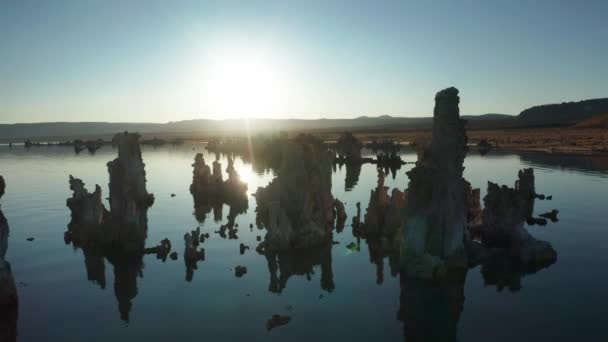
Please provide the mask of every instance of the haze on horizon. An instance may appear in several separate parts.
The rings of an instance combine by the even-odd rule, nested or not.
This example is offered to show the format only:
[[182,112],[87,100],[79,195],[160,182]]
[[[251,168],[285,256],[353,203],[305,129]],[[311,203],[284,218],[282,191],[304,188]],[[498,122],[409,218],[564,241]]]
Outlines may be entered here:
[[161,122],[191,119],[256,118],[352,118],[364,115],[432,116],[432,99],[437,90],[450,86],[457,86],[461,92],[461,112],[465,114],[501,113],[515,114],[532,105],[608,97],[608,70],[605,60],[608,55],[608,2],[604,1],[383,1],[246,1],[26,1],[0,1],[0,123],[66,121]]

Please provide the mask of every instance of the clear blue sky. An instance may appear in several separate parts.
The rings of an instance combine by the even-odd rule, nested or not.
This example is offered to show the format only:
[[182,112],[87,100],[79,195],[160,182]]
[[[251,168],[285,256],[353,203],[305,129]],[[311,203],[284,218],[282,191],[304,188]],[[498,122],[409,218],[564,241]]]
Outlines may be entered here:
[[608,1],[421,1],[187,1],[85,1],[48,1],[2,0],[0,4],[0,123],[55,121],[109,121],[164,122],[184,119],[250,116],[315,118],[340,118],[364,115],[431,116],[435,91],[455,85],[461,92],[461,112],[468,114],[497,113],[515,114],[532,105],[608,96]]

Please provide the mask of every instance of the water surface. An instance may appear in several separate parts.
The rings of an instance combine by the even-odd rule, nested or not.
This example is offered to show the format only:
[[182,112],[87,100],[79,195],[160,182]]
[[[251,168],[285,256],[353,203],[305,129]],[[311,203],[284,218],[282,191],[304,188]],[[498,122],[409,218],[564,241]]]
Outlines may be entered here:
[[[332,174],[333,196],[345,202],[349,218],[343,232],[334,234],[335,244],[328,253],[311,258],[301,257],[279,268],[283,275],[292,273],[279,289],[271,284],[273,278],[266,258],[255,253],[256,237],[265,233],[255,227],[255,199],[250,196],[248,211],[235,219],[239,225],[238,240],[223,239],[213,232],[227,222],[228,207],[224,205],[221,221],[216,222],[210,214],[202,223],[196,220],[189,188],[192,180],[192,162],[196,152],[204,152],[201,144],[157,148],[143,147],[143,158],[146,165],[148,191],[155,194],[156,200],[148,212],[148,245],[153,246],[167,236],[180,256],[179,260],[162,262],[152,255],[144,255],[142,266],[117,258],[96,264],[86,261],[82,250],[65,244],[62,238],[71,217],[64,200],[71,196],[67,178],[71,174],[82,179],[90,190],[100,183],[106,198],[108,178],[106,163],[116,157],[116,151],[106,146],[93,155],[85,152],[77,155],[69,147],[44,147],[30,148],[0,146],[0,172],[7,181],[7,192],[0,202],[11,229],[7,259],[11,262],[20,297],[19,330],[20,341],[111,341],[160,340],[192,341],[204,339],[219,340],[288,340],[292,341],[327,340],[403,340],[411,326],[398,319],[400,310],[417,310],[402,306],[399,276],[392,275],[387,259],[376,265],[364,240],[359,251],[351,251],[345,246],[354,240],[349,223],[359,201],[364,212],[377,179],[375,165],[363,165],[358,180],[343,167]],[[536,201],[535,214],[560,209],[559,222],[543,227],[528,227],[534,237],[551,242],[558,254],[558,261],[550,267],[531,274],[494,269],[500,283],[483,276],[480,267],[469,270],[464,285],[465,300],[460,313],[455,314],[458,338],[462,341],[540,341],[607,340],[608,305],[608,236],[606,214],[608,195],[608,163],[601,159],[533,154],[492,153],[483,156],[471,151],[465,162],[465,178],[485,193],[487,180],[513,186],[519,168],[531,167],[535,169],[537,192],[554,195],[552,201]],[[198,226],[212,236],[203,245],[207,259],[199,263],[190,282],[186,278],[186,267],[182,259],[184,234]],[[235,166],[243,179],[249,183],[249,195],[272,180],[273,171],[258,173],[237,157]],[[408,164],[386,179],[386,186],[403,189],[407,186]],[[278,313],[292,316],[291,323],[268,332],[265,325],[267,319]],[[234,276],[235,265],[245,265],[249,272],[241,279]],[[241,242],[253,247],[242,256],[238,251]],[[401,156],[407,161],[416,161],[415,154],[405,151]],[[439,319],[436,329],[447,329]],[[214,157],[205,152],[205,159],[210,162]],[[225,169],[226,158],[220,159]]]

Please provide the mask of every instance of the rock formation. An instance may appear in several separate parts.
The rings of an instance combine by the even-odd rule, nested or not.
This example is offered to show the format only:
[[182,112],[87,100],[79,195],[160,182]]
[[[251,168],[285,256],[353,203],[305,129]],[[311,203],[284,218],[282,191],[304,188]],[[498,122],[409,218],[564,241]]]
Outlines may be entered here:
[[303,136],[295,141],[285,144],[282,159],[282,167],[277,171],[277,176],[267,187],[258,189],[254,196],[257,201],[257,220],[266,227],[267,233],[263,242],[267,251],[287,250],[293,248],[307,248],[330,243],[334,218],[333,210],[334,202],[331,192],[331,158],[319,142],[310,137]]
[[435,102],[432,141],[429,147],[423,149],[420,153],[415,167],[407,173],[410,180],[407,193],[408,197],[403,225],[404,243],[403,241],[402,265],[407,275],[424,278],[442,277],[448,264],[457,267],[466,267],[466,257],[463,243],[468,214],[466,204],[466,182],[463,177],[463,164],[467,149],[467,139],[464,121],[460,119],[458,89],[448,88],[436,93]]
[[134,241],[143,241],[147,233],[147,211],[154,201],[154,196],[146,191],[146,176],[139,143],[140,134],[123,132],[115,135],[112,141],[118,148],[118,157],[107,164],[110,178],[109,187],[109,197],[111,217],[115,224],[120,225],[119,239],[128,239]]
[[232,220],[238,214],[246,211],[248,207],[247,191],[248,185],[241,180],[234,166],[233,158],[229,157],[226,171],[229,179],[223,180],[221,165],[217,160],[213,162],[213,174],[209,167],[205,162],[202,154],[198,153],[195,157],[195,161],[193,165],[193,180],[189,190],[193,196],[195,207],[195,216],[199,222],[203,222],[213,207],[215,221],[221,220],[221,211],[224,203],[228,204],[231,208]]
[[66,241],[75,240],[76,244],[82,245],[92,241],[103,244],[117,244],[126,249],[142,253],[147,233],[147,211],[154,201],[154,196],[147,192],[144,166],[138,141],[139,134],[126,132],[115,135],[113,142],[118,148],[118,158],[108,163],[110,198],[110,211],[106,210],[102,203],[102,190],[97,184],[93,193],[89,193],[81,180],[70,176],[70,188],[73,192],[72,197],[65,202],[71,211],[72,219],[66,234]]
[[338,158],[344,161],[348,164],[361,163],[362,161],[361,151],[363,144],[350,132],[344,132],[340,137],[336,143],[336,149],[339,155]]
[[[17,341],[17,335],[18,301],[18,295],[11,269],[10,263],[5,260],[8,247],[9,228],[7,220],[1,209],[0,212],[0,341]],[[0,175],[0,198],[4,195],[5,185],[4,179]]]
[[71,224],[80,226],[87,230],[89,233],[101,234],[101,227],[109,213],[105,208],[102,202],[102,192],[100,187],[96,184],[94,193],[89,193],[85,187],[83,181],[70,175],[69,178],[70,190],[73,192],[72,197],[66,200],[66,204],[71,211],[72,220]]
[[533,168],[518,171],[519,178],[514,187],[500,186],[489,181],[487,194],[484,198],[483,225],[471,231],[473,235],[479,236],[484,246],[490,248],[501,248],[506,250],[508,255],[525,265],[549,265],[556,261],[557,254],[550,244],[536,239],[524,228],[524,224],[528,218],[532,217],[535,197]]
[[4,178],[1,175],[0,177],[0,198],[4,195],[6,186]]

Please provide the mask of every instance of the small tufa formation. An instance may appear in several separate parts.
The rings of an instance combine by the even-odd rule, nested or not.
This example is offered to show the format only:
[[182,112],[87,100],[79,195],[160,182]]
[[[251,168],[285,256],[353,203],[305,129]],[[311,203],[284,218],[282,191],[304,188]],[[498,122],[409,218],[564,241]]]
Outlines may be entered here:
[[255,194],[257,202],[257,220],[263,224],[267,230],[264,243],[266,251],[287,250],[293,248],[307,248],[331,243],[334,218],[334,201],[331,192],[331,157],[328,152],[323,149],[320,142],[309,136],[301,136],[295,141],[287,143],[283,146],[282,166],[278,171],[277,177],[265,188],[259,188]]
[[190,191],[194,198],[195,210],[195,216],[199,222],[203,222],[209,212],[213,209],[216,220],[221,219],[221,211],[224,203],[228,204],[231,208],[232,220],[236,215],[246,211],[248,207],[248,201],[246,193],[248,188],[247,184],[241,180],[234,166],[233,159],[229,157],[227,170],[228,178],[225,182],[222,175],[221,165],[217,160],[213,162],[213,173],[205,162],[202,154],[198,153],[195,157],[195,161],[193,165],[193,179],[190,187]]
[[558,255],[548,242],[538,240],[528,233],[523,224],[532,217],[535,197],[533,168],[519,170],[519,178],[514,187],[500,186],[489,181],[487,194],[484,198],[483,221],[482,226],[472,230],[472,235],[478,236],[485,247],[505,249],[510,257],[514,258],[524,265],[537,266],[547,266],[555,262]]
[[76,224],[91,229],[99,228],[103,223],[105,217],[109,214],[102,203],[102,192],[100,187],[97,184],[93,193],[88,192],[83,181],[70,175],[69,180],[70,190],[73,192],[72,197],[66,200],[66,204],[71,211],[72,219],[72,224]]
[[288,324],[291,320],[291,318],[290,317],[285,315],[285,316],[277,314],[275,314],[267,321],[266,326],[267,330],[269,331],[277,327]]
[[195,157],[194,164],[192,164],[193,168],[193,179],[190,188],[191,194],[201,197],[216,197],[220,195],[222,186],[221,164],[214,162],[214,173],[211,173],[211,168],[206,164],[202,153],[197,153]]
[[466,182],[463,177],[463,164],[467,151],[467,139],[464,120],[460,119],[458,89],[451,87],[436,93],[435,102],[432,141],[430,146],[421,150],[415,167],[407,173],[410,180],[407,191],[409,200],[406,205],[403,229],[404,236],[402,265],[406,275],[424,278],[442,277],[448,265],[460,268],[466,267],[466,257],[463,243],[468,214],[466,204]]
[[388,187],[384,186],[385,179],[385,175],[383,171],[378,168],[378,179],[376,189],[371,189],[369,204],[364,217],[364,223],[361,230],[365,236],[385,237],[391,240],[395,239],[401,225],[401,212],[405,206],[405,198],[404,193],[396,188],[392,190],[390,198],[388,195]]
[[336,150],[339,155],[338,160],[343,161],[348,164],[358,163],[362,162],[361,150],[364,145],[350,132],[344,132],[340,137],[336,143]]

